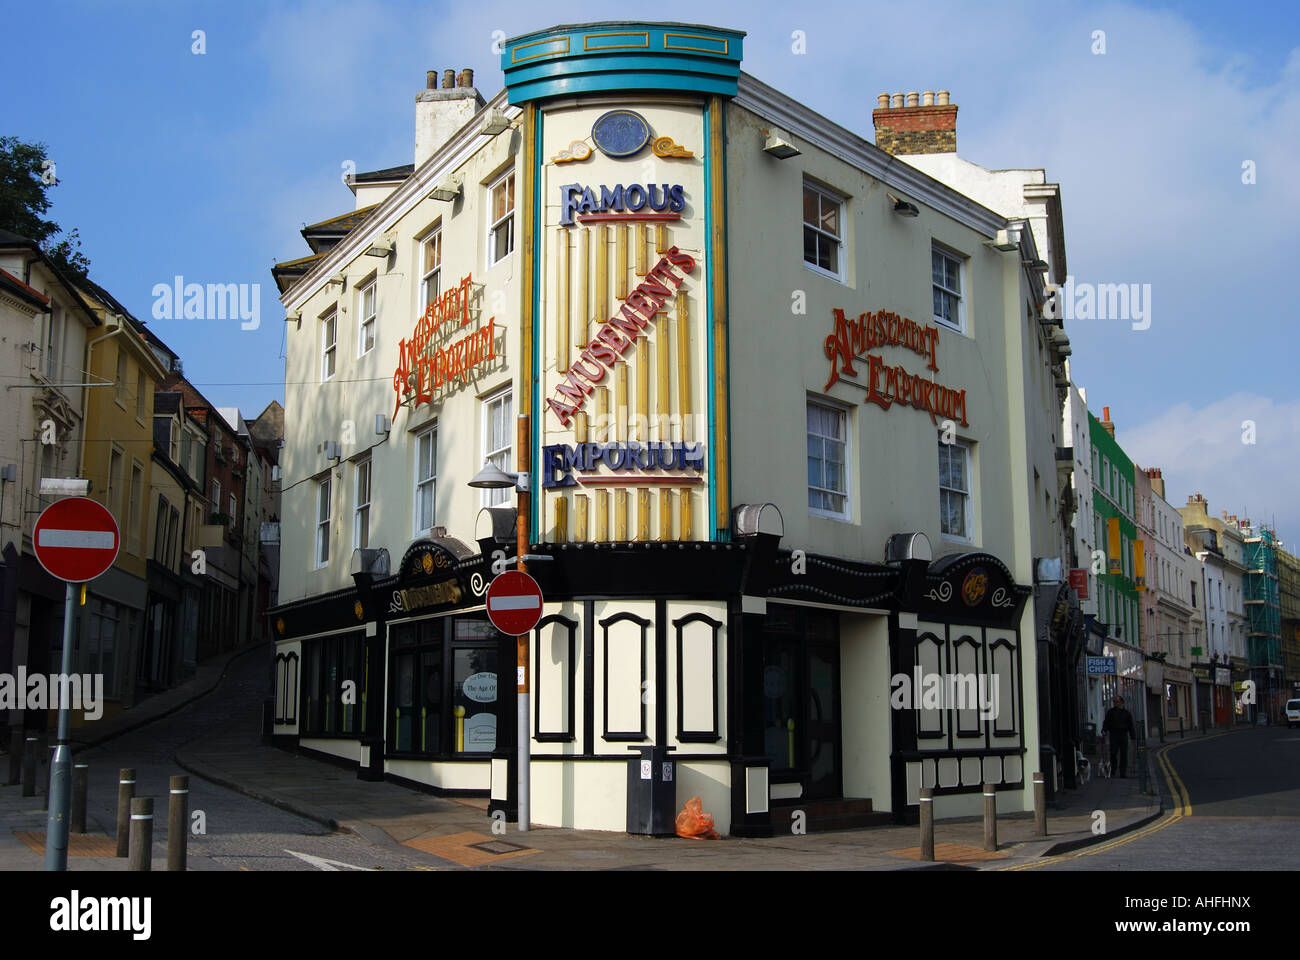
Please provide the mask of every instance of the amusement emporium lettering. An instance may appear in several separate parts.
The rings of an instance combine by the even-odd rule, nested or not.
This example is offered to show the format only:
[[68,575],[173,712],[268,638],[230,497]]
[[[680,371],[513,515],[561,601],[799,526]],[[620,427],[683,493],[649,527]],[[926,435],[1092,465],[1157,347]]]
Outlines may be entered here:
[[494,318],[489,319],[486,325],[454,342],[433,348],[432,342],[445,324],[453,324],[452,329],[461,329],[471,322],[469,303],[473,286],[472,275],[466,275],[460,283],[429,303],[417,322],[411,337],[399,342],[399,356],[393,379],[393,387],[396,394],[395,419],[404,402],[414,394],[414,406],[432,402],[435,391],[457,380],[468,384],[471,371],[481,363],[495,358]]
[[933,422],[950,418],[964,426],[969,426],[966,416],[966,391],[950,388],[910,372],[901,365],[887,366],[880,355],[866,352],[886,346],[901,346],[911,350],[927,360],[926,368],[938,373],[937,356],[939,330],[935,325],[923,326],[889,311],[867,312],[860,314],[856,320],[846,318],[844,310],[833,309],[835,331],[825,338],[825,353],[832,363],[826,390],[841,379],[859,375],[854,361],[863,360],[867,365],[867,383],[847,380],[868,392],[863,402],[874,403],[886,410],[896,403],[927,411]]
[[624,443],[620,442],[603,443],[587,442],[572,446],[565,444],[547,445],[543,451],[542,479],[544,488],[572,486],[587,479],[574,474],[592,474],[602,464],[613,471],[632,474],[626,477],[599,476],[594,482],[609,483],[645,483],[669,481],[680,484],[685,478],[681,475],[649,475],[632,471],[655,470],[690,471],[697,474],[704,470],[704,445],[697,442]]
[[618,311],[600,326],[600,330],[576,359],[555,387],[557,396],[546,398],[547,404],[562,426],[568,427],[574,414],[580,410],[593,389],[605,376],[605,368],[615,369],[625,351],[638,339],[648,323],[682,284],[684,279],[673,272],[673,266],[687,275],[695,270],[695,259],[673,246],[649,271],[642,282],[628,294]]

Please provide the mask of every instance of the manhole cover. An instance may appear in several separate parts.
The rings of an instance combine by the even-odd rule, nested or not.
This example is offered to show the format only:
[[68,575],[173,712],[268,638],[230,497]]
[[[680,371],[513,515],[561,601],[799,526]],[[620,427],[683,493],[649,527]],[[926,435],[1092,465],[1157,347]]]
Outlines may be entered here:
[[531,849],[524,845],[502,840],[491,840],[485,842],[467,845],[468,847],[496,855],[510,853],[522,850]]

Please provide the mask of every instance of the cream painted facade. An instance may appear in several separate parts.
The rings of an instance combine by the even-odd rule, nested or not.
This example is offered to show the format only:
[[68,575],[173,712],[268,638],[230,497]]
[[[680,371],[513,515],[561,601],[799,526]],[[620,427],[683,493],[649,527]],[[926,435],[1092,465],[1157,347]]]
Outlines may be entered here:
[[[476,515],[485,500],[482,493],[465,485],[484,464],[484,400],[501,392],[517,393],[517,372],[509,364],[517,349],[520,318],[519,252],[517,248],[496,263],[489,263],[486,222],[489,186],[504,175],[518,174],[520,137],[517,131],[489,138],[464,127],[373,212],[362,230],[350,235],[309,272],[283,299],[289,316],[286,373],[286,440],[282,470],[280,602],[289,602],[351,585],[349,562],[359,544],[356,521],[358,464],[369,458],[374,496],[369,515],[369,541],[378,545],[405,544],[435,526],[445,526],[451,536],[472,542]],[[438,402],[395,411],[393,380],[400,340],[409,339],[424,306],[421,296],[423,243],[438,230],[442,235],[441,290],[452,289],[466,277],[473,277],[470,331],[493,323],[497,359],[474,370],[469,382],[456,384]],[[416,527],[416,437],[429,428],[438,430],[433,522]],[[374,282],[376,307],[373,348],[360,353],[361,289]],[[321,480],[330,480],[327,561],[316,562]],[[450,175],[460,178],[463,190],[453,202],[428,199],[432,186]],[[325,376],[325,316],[335,315],[335,372]],[[394,251],[387,259],[364,255],[374,241],[388,238]],[[392,418],[388,434],[375,433],[376,415]],[[323,444],[340,443],[340,459],[327,459]]]
[[[417,165],[356,227],[284,292],[288,326],[276,726],[280,742],[358,763],[358,776],[486,797],[500,811],[514,808],[512,642],[485,625],[483,591],[515,549],[515,522],[527,523],[527,564],[546,597],[529,660],[531,819],[537,824],[617,830],[628,827],[629,747],[669,749],[678,806],[698,794],[724,834],[782,831],[791,806],[843,800],[864,817],[914,818],[921,787],[935,788],[939,817],[977,814],[982,782],[997,783],[999,810],[1033,809],[1031,774],[1040,766],[1032,561],[1051,552],[1041,521],[1057,481],[1048,398],[1055,387],[1039,357],[1043,287],[1031,231],[1007,243],[1008,220],[739,71],[741,33],[705,27],[638,25],[675,69],[601,45],[605,25],[580,25],[514,39],[503,56],[507,87],[438,147],[417,136]],[[397,405],[393,379],[421,312],[425,241],[441,229],[443,292],[472,277],[468,310],[436,311],[428,351],[493,329],[491,355],[427,404]],[[849,320],[879,310],[913,321],[906,334],[935,345],[930,361],[898,342],[871,349],[895,375],[949,413],[864,402],[873,365],[857,347],[834,348],[837,308]],[[484,413],[501,390],[530,418],[527,451],[502,465],[531,475],[525,515],[479,513],[493,497],[468,485],[488,454]],[[899,707],[890,698],[894,673],[949,665],[990,674],[1006,712],[980,720],[966,708]],[[809,507],[809,402],[843,416],[843,517]],[[840,203],[837,269],[808,266],[801,248],[806,184]],[[935,325],[931,258],[941,248],[961,276],[958,326]],[[575,67],[571,88],[529,65],[541,57],[588,59],[637,78],[606,89]],[[490,192],[508,174],[514,178],[513,251],[497,260],[502,226]],[[420,437],[437,425],[433,512],[420,520],[429,460]],[[933,564],[923,547],[885,563],[887,538],[923,533],[933,547]],[[801,152],[783,160],[763,150],[773,126]],[[696,467],[664,462],[664,446],[703,451]],[[356,677],[360,702],[337,699],[338,680]],[[466,95],[419,100],[418,129],[433,130],[422,110]],[[887,194],[904,194],[920,211],[900,218]],[[656,444],[657,469],[628,462]],[[388,433],[375,433],[376,415],[393,418]],[[373,348],[365,346],[374,290]]]

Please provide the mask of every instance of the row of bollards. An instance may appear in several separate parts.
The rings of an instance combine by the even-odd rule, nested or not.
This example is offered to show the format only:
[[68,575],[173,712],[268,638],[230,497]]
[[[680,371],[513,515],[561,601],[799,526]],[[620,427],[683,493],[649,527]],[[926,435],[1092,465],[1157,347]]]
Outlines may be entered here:
[[[128,859],[128,871],[150,871],[153,837],[153,798],[135,796],[136,777],[134,768],[122,768],[119,773],[115,856]],[[189,777],[184,775],[170,777],[169,788],[167,871],[182,871],[186,870],[189,810]],[[9,779],[11,785],[21,779],[23,797],[33,797],[37,794],[39,739],[17,731],[11,740]],[[69,832],[73,834],[86,834],[89,768],[87,763],[74,763],[72,773]],[[46,789],[43,798],[43,809],[48,811],[49,793]]]
[[[920,860],[934,862],[934,817],[933,806],[934,792],[932,788],[921,788],[919,792],[920,834]],[[982,786],[983,801],[984,850],[992,852],[998,849],[996,805],[996,785],[985,782]],[[1044,774],[1037,771],[1033,776],[1035,827],[1036,836],[1047,837],[1047,824]]]
[[[153,839],[153,797],[135,797],[135,769],[122,767],[119,774],[117,825],[117,857],[128,857],[128,871],[150,871]],[[185,774],[170,777],[169,785],[167,871],[185,871],[187,861],[189,778]]]

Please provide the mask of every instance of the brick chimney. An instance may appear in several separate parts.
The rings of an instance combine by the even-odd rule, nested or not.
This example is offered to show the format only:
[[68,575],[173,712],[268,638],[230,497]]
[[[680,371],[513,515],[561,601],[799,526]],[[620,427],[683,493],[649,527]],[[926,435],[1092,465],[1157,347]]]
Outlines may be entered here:
[[1115,426],[1110,417],[1109,406],[1103,406],[1103,418],[1100,422],[1101,427],[1113,438],[1115,433]]
[[873,112],[876,145],[892,155],[909,155],[957,152],[955,129],[957,106],[949,103],[949,91],[941,90],[937,94],[932,91],[903,93],[878,94],[878,107]]
[[1144,472],[1148,478],[1152,489],[1157,495],[1163,499],[1165,498],[1165,485],[1163,480],[1161,468],[1146,468]]
[[473,85],[473,70],[466,68],[458,73],[452,70],[444,70],[442,88],[438,88],[438,71],[432,70],[426,72],[426,88],[416,95],[415,147],[414,161],[417,168],[449,141],[475,114],[485,106],[485,102]]

